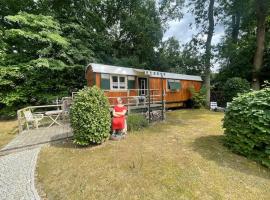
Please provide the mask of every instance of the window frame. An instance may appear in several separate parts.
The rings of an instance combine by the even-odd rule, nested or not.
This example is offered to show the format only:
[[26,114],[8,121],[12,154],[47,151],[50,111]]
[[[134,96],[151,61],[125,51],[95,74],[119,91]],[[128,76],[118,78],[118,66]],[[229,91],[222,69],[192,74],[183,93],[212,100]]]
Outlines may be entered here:
[[[176,92],[180,91],[181,87],[181,80],[177,79],[167,79],[166,82],[166,90],[172,92]],[[169,89],[169,82],[175,82],[173,83],[177,82],[180,83],[180,88],[176,90]]]
[[[127,78],[128,80],[127,76],[123,75],[112,74],[114,75],[110,75],[110,80],[111,90],[119,90],[123,91],[128,89],[128,82]],[[125,81],[125,88],[120,88],[120,77],[123,77]],[[116,83],[114,82],[113,81],[113,77],[117,77],[117,88],[115,88],[113,87],[113,83]]]
[[[100,76],[100,88],[103,90],[110,90],[111,89],[110,74],[106,73],[101,73]],[[104,88],[103,83],[103,81],[106,81],[104,80],[109,81],[109,87]]]

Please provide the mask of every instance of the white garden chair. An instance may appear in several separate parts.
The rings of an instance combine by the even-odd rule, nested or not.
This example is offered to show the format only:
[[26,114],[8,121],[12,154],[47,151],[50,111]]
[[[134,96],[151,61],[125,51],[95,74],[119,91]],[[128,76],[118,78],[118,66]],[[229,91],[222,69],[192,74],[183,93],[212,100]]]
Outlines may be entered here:
[[39,127],[39,123],[44,117],[44,115],[42,114],[33,114],[30,110],[27,110],[23,111],[23,112],[26,122],[27,129],[29,130],[29,125],[32,124],[38,129]]
[[218,108],[217,103],[218,102],[210,102],[210,110],[216,110]]

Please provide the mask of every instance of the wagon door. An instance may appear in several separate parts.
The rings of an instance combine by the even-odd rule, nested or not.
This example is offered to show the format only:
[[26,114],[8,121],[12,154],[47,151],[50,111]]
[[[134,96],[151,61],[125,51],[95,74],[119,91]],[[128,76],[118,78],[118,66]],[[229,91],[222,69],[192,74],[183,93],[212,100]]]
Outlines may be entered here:
[[138,78],[139,86],[139,95],[142,96],[146,96],[147,94],[148,85],[147,84],[147,78]]

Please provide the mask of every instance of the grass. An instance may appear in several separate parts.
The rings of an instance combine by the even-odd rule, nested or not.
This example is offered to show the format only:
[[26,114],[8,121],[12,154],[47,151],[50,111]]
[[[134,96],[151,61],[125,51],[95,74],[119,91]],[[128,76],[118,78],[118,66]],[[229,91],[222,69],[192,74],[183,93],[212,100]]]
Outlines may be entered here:
[[0,121],[0,150],[3,147],[10,141],[14,138],[16,133],[17,133],[17,124],[18,124],[17,120],[10,120],[8,121]]
[[270,170],[265,168],[254,162],[232,153],[222,145],[222,123],[223,113],[217,113],[204,110],[182,110],[167,113],[167,122],[155,124],[142,131],[129,134],[127,139],[117,142],[109,141],[100,146],[85,148],[76,148],[70,141],[44,148],[41,153],[38,163],[38,184],[47,195],[47,199],[118,199],[122,200],[137,199],[192,199],[224,199],[237,200],[270,199]]

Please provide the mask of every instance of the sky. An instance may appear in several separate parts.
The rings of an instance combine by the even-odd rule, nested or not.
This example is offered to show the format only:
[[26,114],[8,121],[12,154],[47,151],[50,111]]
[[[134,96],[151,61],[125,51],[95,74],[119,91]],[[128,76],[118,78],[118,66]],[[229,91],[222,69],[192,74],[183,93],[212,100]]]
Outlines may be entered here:
[[[164,41],[171,37],[175,37],[181,44],[184,44],[190,41],[192,37],[192,35],[198,33],[198,31],[194,25],[191,27],[190,28],[190,23],[192,23],[194,24],[194,18],[192,14],[185,11],[183,18],[179,21],[179,20],[170,21],[168,30],[166,31],[163,37],[163,41]],[[219,25],[218,24],[215,28],[215,32],[212,40],[212,44],[214,45],[218,43],[224,34],[224,30],[223,26]]]
[[[194,18],[192,14],[187,12],[188,11],[184,11],[184,15],[182,19],[178,20],[170,21],[168,30],[166,31],[163,37],[163,41],[167,40],[168,38],[173,37],[177,39],[180,43],[180,44],[184,44],[190,41],[191,40],[193,35],[197,34],[199,30],[197,30],[195,25],[194,24]],[[212,40],[212,45],[215,45],[219,43],[221,39],[224,35],[224,27],[221,25],[216,25],[214,34]],[[213,63],[212,71],[217,72],[219,68],[219,64],[217,63]],[[189,26],[192,22],[193,26]],[[205,36],[205,42],[206,40],[206,34]]]

